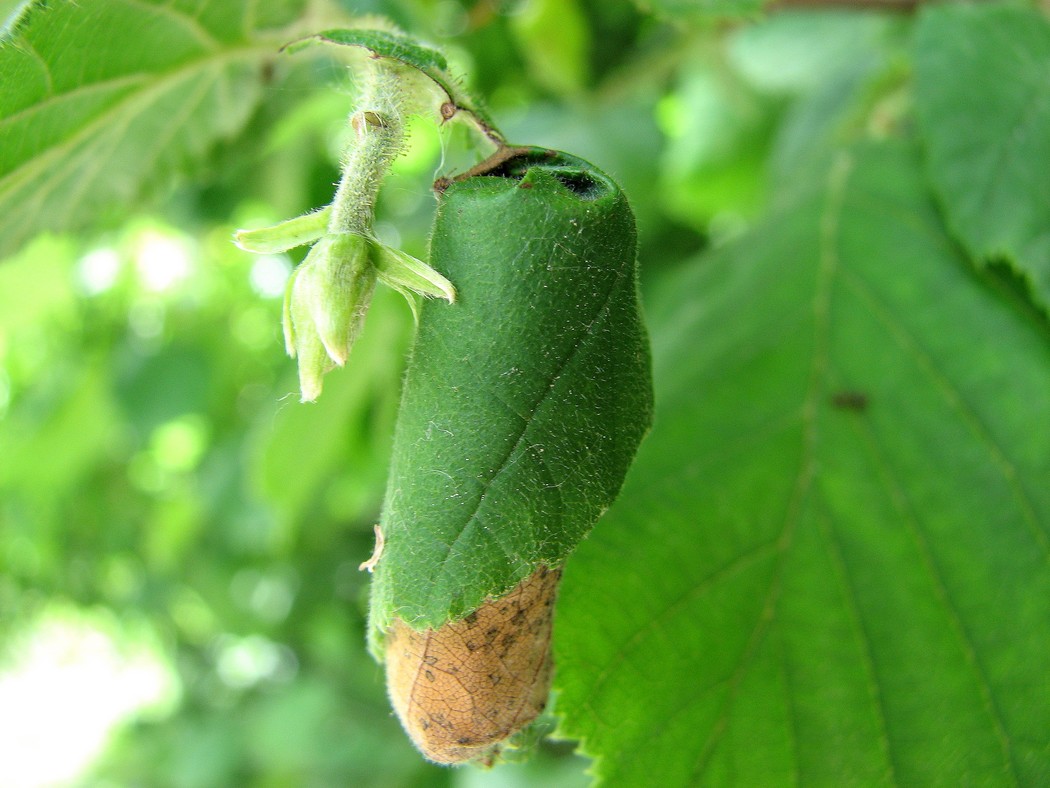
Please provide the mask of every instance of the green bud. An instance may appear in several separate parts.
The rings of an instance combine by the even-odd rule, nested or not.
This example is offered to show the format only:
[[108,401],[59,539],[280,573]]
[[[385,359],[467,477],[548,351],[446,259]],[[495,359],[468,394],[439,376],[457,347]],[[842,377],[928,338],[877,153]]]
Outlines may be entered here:
[[384,55],[371,59],[359,106],[349,118],[356,136],[344,155],[339,185],[330,206],[269,228],[237,231],[235,241],[240,248],[257,253],[275,253],[309,243],[315,244],[289,282],[286,290],[283,322],[287,350],[298,362],[302,400],[314,401],[321,392],[323,375],[335,365],[343,365],[361,328],[377,278],[404,295],[418,323],[419,297],[438,297],[455,302],[455,287],[443,276],[411,255],[383,245],[373,235],[375,204],[381,180],[404,145],[404,118],[409,94],[404,88],[405,72],[397,57]]
[[338,233],[324,236],[316,243],[288,283],[284,313],[284,332],[288,353],[298,361],[302,401],[313,401],[321,394],[322,376],[334,366],[345,364],[354,341],[359,333],[373,293],[376,280],[376,271],[369,254],[370,240],[355,233]]

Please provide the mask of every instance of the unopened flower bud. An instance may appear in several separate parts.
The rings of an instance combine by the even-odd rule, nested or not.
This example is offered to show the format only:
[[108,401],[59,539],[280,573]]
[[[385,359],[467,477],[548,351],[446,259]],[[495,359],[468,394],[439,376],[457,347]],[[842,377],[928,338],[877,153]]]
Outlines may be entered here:
[[312,248],[289,282],[286,294],[284,313],[284,330],[287,350],[298,362],[302,401],[314,401],[321,392],[323,375],[335,365],[343,365],[360,330],[372,296],[376,280],[376,271],[370,259],[368,238],[354,233],[336,233],[323,236]]

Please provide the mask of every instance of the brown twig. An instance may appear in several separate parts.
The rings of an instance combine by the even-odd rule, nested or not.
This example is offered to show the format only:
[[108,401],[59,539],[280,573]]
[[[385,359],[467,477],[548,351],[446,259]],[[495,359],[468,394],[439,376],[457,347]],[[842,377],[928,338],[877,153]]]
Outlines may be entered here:
[[913,13],[925,0],[775,0],[764,7],[769,12],[784,10],[809,9],[873,10],[879,10],[906,13]]
[[438,194],[446,190],[452,183],[463,181],[476,176],[483,175],[500,167],[509,160],[534,150],[534,148],[508,145],[501,145],[493,154],[464,172],[456,176],[439,178],[433,183],[433,188]]

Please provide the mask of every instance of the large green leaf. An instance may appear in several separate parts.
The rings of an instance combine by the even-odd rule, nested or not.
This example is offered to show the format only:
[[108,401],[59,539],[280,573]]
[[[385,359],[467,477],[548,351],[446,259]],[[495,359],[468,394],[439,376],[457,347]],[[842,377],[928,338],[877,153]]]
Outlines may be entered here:
[[241,130],[260,98],[267,64],[289,33],[274,30],[289,23],[298,12],[303,0],[257,3],[250,0],[160,2],[156,0],[85,0],[33,6],[21,16],[15,35],[0,47],[0,257],[10,253],[37,231],[75,228],[99,216],[100,207],[129,202],[177,168],[200,160],[217,140],[229,138]]
[[953,232],[976,259],[1004,258],[1032,283],[1033,296],[1045,311],[1050,311],[1050,21],[1036,10],[988,5],[947,4],[929,7],[919,23],[915,46],[917,109],[928,151],[930,176]]
[[654,359],[658,397],[654,432],[643,446],[619,501],[568,563],[556,620],[555,657],[564,734],[582,739],[605,785],[662,785],[1043,785],[1050,781],[1050,537],[1050,337],[1036,314],[960,256],[927,198],[913,151],[889,143],[839,154],[829,174],[743,240],[675,274],[653,300]]

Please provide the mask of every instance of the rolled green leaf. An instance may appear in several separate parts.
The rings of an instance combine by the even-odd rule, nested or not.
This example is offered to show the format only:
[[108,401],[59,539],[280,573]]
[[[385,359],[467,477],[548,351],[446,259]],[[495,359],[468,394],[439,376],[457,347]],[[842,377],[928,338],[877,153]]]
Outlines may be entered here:
[[404,386],[381,525],[386,547],[375,568],[371,608],[371,642],[379,655],[385,634],[397,620],[419,631],[465,617],[489,599],[500,598],[539,568],[560,565],[616,497],[638,446],[651,423],[652,397],[648,343],[639,308],[636,275],[636,229],[626,196],[610,178],[577,157],[538,149],[523,149],[491,170],[448,185],[441,195],[431,242],[431,265],[458,288],[456,304],[425,301]]

